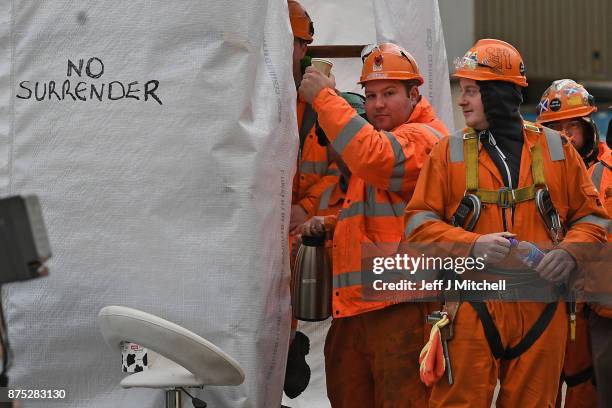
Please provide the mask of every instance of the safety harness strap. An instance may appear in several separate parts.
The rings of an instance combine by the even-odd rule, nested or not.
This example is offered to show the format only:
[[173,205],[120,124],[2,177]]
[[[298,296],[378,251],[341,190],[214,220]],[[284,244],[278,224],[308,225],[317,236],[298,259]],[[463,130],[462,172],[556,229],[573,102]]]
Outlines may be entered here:
[[510,360],[518,357],[530,348],[540,337],[551,321],[557,308],[557,302],[547,304],[540,316],[521,341],[515,346],[504,349],[502,344],[500,335],[486,306],[486,303],[478,302],[469,302],[476,312],[483,326],[486,338],[494,357],[498,359]]
[[474,133],[470,133],[465,135],[464,134],[464,139],[466,147],[466,188],[468,192],[477,191],[479,186],[478,169],[478,136]]
[[[505,208],[513,207],[517,203],[534,199],[537,187],[546,187],[541,144],[537,143],[531,150],[532,162],[532,171],[533,185],[521,188],[514,189],[502,188],[498,190],[488,190],[479,188],[478,172],[478,136],[473,131],[463,135],[463,139],[466,147],[466,191],[477,195],[482,203],[496,204],[500,207]],[[531,130],[539,131],[535,126],[525,123],[525,127]]]
[[537,143],[531,148],[532,160],[532,176],[534,185],[539,186],[545,186],[546,184],[544,173],[544,169],[541,144]]
[[566,376],[565,373],[562,373],[561,380],[565,382],[568,387],[573,387],[584,383],[589,380],[593,380],[594,377],[593,368],[594,367],[590,366],[585,369],[574,375],[570,376]]
[[303,114],[302,121],[299,131],[299,135],[300,147],[299,151],[300,153],[299,157],[301,157],[301,153],[306,139],[306,137],[314,125],[317,119],[317,115],[310,104],[306,104],[306,106]]
[[535,197],[536,184],[516,189],[502,188],[498,190],[486,190],[478,189],[475,193],[480,199],[482,203],[497,204],[499,207],[506,208],[513,206],[517,203],[530,200]]
[[500,335],[498,330],[494,323],[485,303],[481,302],[469,302],[476,312],[483,326],[485,335],[490,348],[495,359],[499,359],[503,357],[505,351],[502,344]]

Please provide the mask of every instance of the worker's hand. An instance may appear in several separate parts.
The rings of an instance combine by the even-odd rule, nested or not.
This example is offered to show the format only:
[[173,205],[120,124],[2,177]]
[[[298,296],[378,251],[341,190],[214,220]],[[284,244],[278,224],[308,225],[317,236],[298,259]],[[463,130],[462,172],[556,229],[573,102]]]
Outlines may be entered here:
[[329,78],[312,66],[306,68],[305,74],[303,76],[299,89],[300,94],[305,101],[311,104],[322,89],[327,88],[335,89],[335,78],[331,73]]
[[536,269],[540,277],[550,282],[559,283],[563,283],[567,282],[571,272],[576,268],[576,263],[574,259],[565,249],[557,248],[547,253],[542,260]]
[[499,262],[506,258],[510,252],[511,244],[507,238],[513,237],[516,235],[514,234],[507,232],[502,232],[483,235],[476,240],[472,249],[472,256],[475,258],[484,258],[488,264],[494,264]]
[[298,204],[291,205],[290,223],[289,230],[291,235],[294,235],[298,233],[298,227],[304,223],[308,218],[308,214],[302,206]]
[[299,233],[305,236],[319,236],[323,235],[325,231],[324,228],[324,216],[314,216],[298,227],[298,233]]

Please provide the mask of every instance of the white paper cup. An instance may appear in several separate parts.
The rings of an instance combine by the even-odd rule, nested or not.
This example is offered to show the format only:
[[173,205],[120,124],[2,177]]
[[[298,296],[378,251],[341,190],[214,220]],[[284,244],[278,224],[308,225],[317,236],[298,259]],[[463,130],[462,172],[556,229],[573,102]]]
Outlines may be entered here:
[[319,58],[312,58],[311,61],[311,65],[315,67],[318,71],[322,72],[325,75],[329,77],[333,64],[331,61],[325,59]]

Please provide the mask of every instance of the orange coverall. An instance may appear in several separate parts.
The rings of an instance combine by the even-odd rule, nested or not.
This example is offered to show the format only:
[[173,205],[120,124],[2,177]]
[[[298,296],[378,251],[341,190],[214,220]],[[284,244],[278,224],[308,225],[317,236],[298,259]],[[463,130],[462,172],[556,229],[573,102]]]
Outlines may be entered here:
[[[593,363],[588,326],[587,313],[595,312],[604,318],[612,318],[612,308],[592,304],[587,307],[582,304],[577,304],[576,323],[576,337],[574,341],[568,340],[566,347],[566,355],[563,370],[567,386],[565,401],[565,408],[588,408],[597,406],[597,391],[594,385],[593,370]],[[599,147],[598,162],[589,167],[588,174],[599,193],[599,197],[610,216],[612,212],[612,152],[605,143],[600,143]],[[560,406],[560,389],[557,406]],[[610,236],[608,232],[608,242],[610,242]]]
[[[605,305],[595,304],[588,304],[593,312],[589,319],[589,330],[594,366],[595,377],[598,383],[597,392],[600,406],[604,406],[612,400],[612,393],[608,384],[612,383],[612,302]],[[599,192],[601,200],[608,211],[608,215],[612,217],[612,152],[605,142],[599,144],[598,162],[588,170],[592,180]],[[608,233],[608,242],[612,242],[612,234],[609,228]]]
[[298,165],[293,184],[292,204],[299,204],[308,214],[309,218],[313,216],[317,209],[317,203],[322,192],[329,186],[337,183],[339,174],[337,167],[330,162],[326,147],[319,145],[316,137],[314,122],[316,115],[310,106],[300,98],[297,105],[298,127],[300,135],[300,147],[298,159]]
[[599,147],[598,162],[591,166],[588,171],[593,183],[599,192],[599,196],[607,211],[609,216],[612,217],[612,151],[605,142],[600,142]]
[[[603,141],[599,146],[598,162],[589,168],[589,174],[595,186],[599,192],[599,197],[607,211],[609,216],[612,217],[612,151]],[[612,319],[612,307],[605,307],[598,305],[589,305],[600,316]],[[612,233],[609,228],[608,233],[608,242],[612,242]]]
[[332,147],[340,156],[352,173],[345,199],[335,228],[332,251],[333,265],[333,321],[326,340],[325,351],[328,395],[333,407],[421,407],[427,404],[428,392],[419,379],[417,370],[419,352],[424,343],[426,305],[408,303],[393,305],[389,302],[367,301],[362,298],[361,273],[361,244],[384,243],[399,243],[403,235],[403,216],[405,207],[411,196],[420,170],[438,139],[438,134],[447,134],[446,128],[436,117],[430,104],[423,97],[417,104],[407,122],[388,132],[376,130],[343,99],[327,87],[316,96],[313,106]]
[[[337,167],[329,161],[329,157],[326,147],[319,145],[315,131],[316,114],[310,105],[299,97],[297,104],[297,114],[300,144],[297,167],[292,186],[292,205],[299,204],[307,213],[309,219],[315,214],[321,193],[329,186],[337,183],[339,174]],[[289,236],[289,246],[291,250],[290,265],[292,272],[294,265],[294,236]],[[291,326],[292,333],[296,330],[298,324],[296,319],[292,317]]]
[[[565,396],[564,407],[569,408],[597,408],[597,395],[595,387],[593,383],[593,365],[588,327],[588,320],[586,315],[589,311],[588,307],[583,303],[577,303],[576,307],[576,335],[574,340],[568,339],[566,344],[565,357],[563,368],[563,378],[566,383],[567,387]],[[556,406],[561,407],[562,388],[560,383]]]
[[[448,344],[454,378],[452,387],[443,379],[433,386],[429,407],[490,407],[498,377],[502,386],[497,402],[497,407],[554,407],[563,360],[568,324],[565,303],[559,304],[547,328],[531,347],[518,358],[507,360],[495,359],[485,336],[483,326],[473,307],[468,303],[462,303],[454,319],[454,337]],[[460,256],[470,256],[472,244],[483,234],[504,231],[501,207],[489,204],[482,207],[480,219],[472,232],[448,224],[466,191],[466,170],[463,137],[465,130],[444,139],[434,149],[429,160],[423,168],[412,199],[406,209],[406,234],[411,242],[448,242],[463,243]],[[550,139],[540,127],[525,127],[518,188],[533,185],[531,148],[537,144],[541,146],[545,178],[553,202],[564,224],[570,227],[561,246],[574,242],[604,242],[607,214],[597,202],[597,194],[575,149],[555,134]],[[502,302],[486,301],[486,306],[500,335],[502,346],[507,348],[517,345],[538,318],[545,307],[545,303],[525,302]],[[517,234],[517,239],[543,244],[552,242],[532,200],[515,204],[514,224],[508,215],[509,232]],[[501,174],[487,152],[480,148],[478,159],[479,188],[497,190],[504,186]],[[582,253],[567,248],[580,266]]]

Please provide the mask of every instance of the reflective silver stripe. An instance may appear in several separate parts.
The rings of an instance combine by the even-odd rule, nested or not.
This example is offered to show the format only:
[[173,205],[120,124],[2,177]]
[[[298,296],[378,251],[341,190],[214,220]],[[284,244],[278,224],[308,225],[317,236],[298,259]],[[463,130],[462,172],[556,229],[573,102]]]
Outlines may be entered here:
[[338,154],[342,154],[344,150],[348,144],[355,136],[361,129],[364,126],[368,123],[367,121],[358,115],[356,115],[349,121],[334,140],[332,143],[333,148]]
[[603,163],[599,162],[595,163],[595,168],[592,174],[591,178],[593,183],[599,192],[600,190],[601,192],[601,184],[604,168],[604,167]]
[[307,161],[303,161],[300,165],[300,172],[304,174],[310,174],[325,175],[328,167],[328,162]]
[[336,289],[356,285],[361,285],[362,282],[361,277],[361,271],[356,271],[354,272],[348,272],[338,275],[333,276],[333,288]]
[[329,201],[332,193],[335,186],[335,184],[329,187],[322,193],[319,206],[319,210],[323,210],[328,209]]
[[359,203],[354,203],[349,206],[348,208],[344,208],[342,209],[338,218],[340,220],[351,217],[359,215],[365,215],[365,202],[357,202]]
[[434,136],[440,140],[445,136],[434,128],[425,124],[421,124],[425,127],[432,133],[434,134]]
[[588,223],[595,224],[601,227],[607,231],[610,231],[610,222],[612,222],[608,219],[606,219],[593,215],[587,215],[575,221],[570,224],[570,228],[579,223]]
[[397,217],[402,216],[406,206],[405,202],[401,201],[393,204],[387,202],[383,203],[370,203],[360,202],[351,204],[348,208],[342,209],[339,216],[339,220],[341,220],[358,215],[362,215],[368,217],[374,217],[393,216]]
[[370,185],[367,185],[366,194],[366,201],[369,205],[374,206],[376,203],[376,191],[374,187]]
[[552,161],[559,161],[565,159],[563,148],[562,139],[558,132],[546,127],[543,127],[545,135],[547,140],[548,150]]
[[395,160],[389,184],[389,191],[396,192],[401,192],[405,174],[405,166],[406,158],[402,147],[393,134],[385,131],[384,133],[390,141],[395,158]]
[[463,130],[460,130],[450,135],[449,139],[450,155],[450,162],[453,163],[464,162],[464,151],[463,134],[464,134]]
[[434,212],[428,211],[423,211],[415,214],[411,217],[405,229],[405,235],[406,237],[410,236],[415,229],[422,225],[426,222],[430,221],[441,220],[440,216]]
[[327,170],[325,174],[325,175],[329,175],[340,176],[341,174],[339,170],[337,168],[329,166]]

